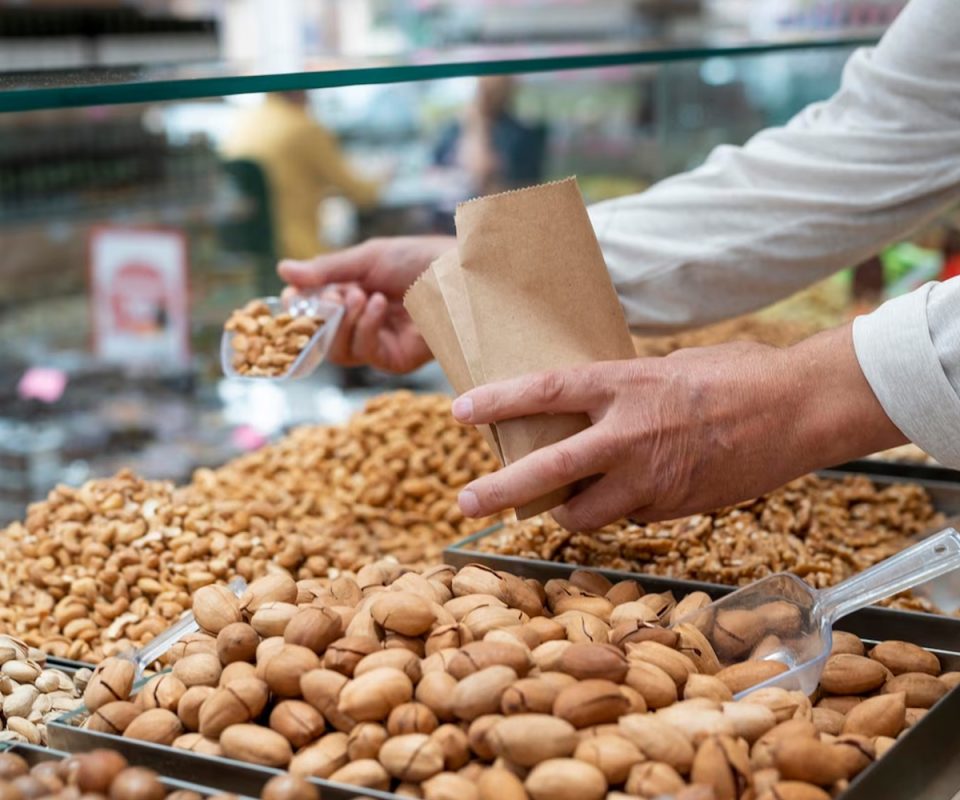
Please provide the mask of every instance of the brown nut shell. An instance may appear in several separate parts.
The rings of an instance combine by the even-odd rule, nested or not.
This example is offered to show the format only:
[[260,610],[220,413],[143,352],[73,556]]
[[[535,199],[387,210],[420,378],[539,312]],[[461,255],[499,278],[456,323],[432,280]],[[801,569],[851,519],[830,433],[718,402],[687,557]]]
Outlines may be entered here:
[[499,710],[503,692],[517,681],[517,673],[508,666],[492,666],[480,670],[459,681],[454,691],[451,708],[459,719],[469,721],[486,714],[494,713]]
[[218,632],[216,642],[217,654],[223,666],[236,662],[253,662],[260,639],[259,635],[247,622],[234,622],[224,627]]
[[197,653],[183,657],[176,662],[173,668],[173,675],[181,681],[186,688],[202,685],[215,687],[218,683],[222,670],[222,666],[218,656],[207,653]]
[[286,738],[294,749],[298,750],[321,736],[325,729],[325,722],[322,714],[311,705],[301,700],[284,700],[276,705],[270,714],[269,721],[269,727]]
[[117,735],[121,735],[129,724],[141,713],[141,708],[129,701],[113,701],[102,706],[92,713],[85,724],[86,728],[90,730]]
[[896,737],[904,727],[906,714],[906,696],[903,691],[871,697],[858,704],[847,714],[839,733],[849,733],[867,736],[881,736]]
[[461,680],[469,675],[492,666],[505,666],[510,668],[519,676],[525,676],[533,666],[531,655],[521,644],[484,640],[470,642],[460,648],[449,660],[447,671],[457,679]]
[[98,665],[88,683],[83,695],[84,703],[89,710],[94,711],[108,703],[127,700],[132,690],[136,669],[132,661],[115,657],[106,659]]
[[375,759],[361,759],[347,763],[329,776],[330,781],[371,789],[383,791],[389,790],[391,780],[389,774],[383,766]]
[[612,644],[580,642],[572,645],[562,653],[557,667],[558,671],[568,674],[579,680],[600,679],[622,684],[629,667],[627,659],[622,650]]
[[351,762],[362,759],[375,759],[383,743],[390,737],[384,726],[377,723],[364,722],[359,724],[348,734],[347,747],[347,754]]
[[488,743],[495,754],[506,759],[510,762],[525,767],[531,767],[547,759],[571,756],[577,745],[577,737],[575,728],[563,719],[547,714],[517,714],[503,719],[493,726],[486,736]]
[[537,678],[524,678],[517,681],[505,690],[502,696],[500,709],[504,715],[531,713],[550,713],[561,687],[548,680]]
[[328,607],[305,606],[298,609],[284,629],[284,640],[289,644],[299,645],[308,648],[319,655],[324,652],[329,645],[343,635],[343,626],[340,616]]
[[607,792],[607,782],[602,772],[591,764],[571,758],[554,758],[542,762],[532,769],[523,784],[532,800],[602,800]]
[[625,786],[627,793],[647,797],[657,797],[662,795],[673,796],[684,789],[684,781],[674,768],[663,762],[650,761],[635,765],[631,770]]
[[163,673],[152,678],[144,685],[138,693],[136,699],[139,706],[145,710],[153,708],[163,708],[175,712],[183,695],[188,690],[181,680],[174,675],[167,673]]
[[382,667],[367,672],[347,683],[340,692],[337,707],[338,711],[357,721],[378,721],[385,720],[394,707],[412,700],[413,692],[413,685],[409,677],[398,669],[390,667]]
[[592,679],[579,682],[560,691],[553,705],[553,714],[567,721],[577,728],[581,728],[599,724],[616,722],[622,715],[629,713],[631,705],[630,700],[619,690],[619,686],[611,681]]
[[301,696],[300,678],[312,670],[321,668],[320,658],[309,648],[298,645],[285,643],[257,664],[258,677],[265,682],[273,693],[282,698],[294,698]]
[[905,673],[924,673],[934,676],[939,676],[941,667],[938,657],[934,654],[913,643],[894,640],[888,640],[878,644],[869,652],[869,657],[881,663],[895,676]]
[[261,800],[320,800],[320,792],[315,786],[301,777],[293,775],[279,775],[270,779],[265,785],[261,794]]
[[255,720],[265,708],[269,697],[269,689],[264,682],[256,678],[235,680],[227,686],[216,689],[201,705],[197,717],[198,731],[205,737],[217,739],[226,728]]
[[680,773],[688,772],[692,764],[695,752],[692,744],[688,737],[678,729],[657,718],[652,714],[630,714],[620,718],[618,725],[623,735],[637,746],[641,753],[649,760],[668,764]]
[[411,733],[431,733],[439,727],[439,719],[427,705],[419,702],[406,702],[392,709],[387,719],[386,727],[391,736],[401,735]]
[[574,758],[594,765],[603,773],[608,783],[612,785],[621,784],[625,782],[632,767],[646,758],[631,741],[620,735],[605,734],[580,741],[574,753]]
[[786,671],[788,666],[778,661],[746,661],[723,668],[715,675],[718,679],[725,683],[733,694],[737,694]]
[[828,657],[821,675],[821,688],[825,693],[844,695],[863,694],[879,688],[886,682],[889,672],[880,662],[863,656],[842,653]]
[[255,724],[237,724],[226,728],[220,736],[220,743],[225,757],[272,767],[284,767],[289,764],[293,755],[290,744],[286,738],[273,730]]
[[415,699],[429,707],[440,721],[451,721],[457,718],[453,706],[453,697],[457,682],[455,678],[445,671],[435,670],[423,675],[415,689]]
[[243,621],[240,601],[227,586],[216,584],[211,584],[197,589],[193,596],[192,609],[198,625],[205,631],[215,636],[224,628],[230,624]]
[[690,773],[691,782],[712,787],[716,800],[737,800],[751,783],[752,776],[746,743],[736,738],[728,736],[710,736],[701,743],[697,750]]
[[207,699],[215,693],[216,689],[206,686],[196,686],[187,689],[181,697],[176,709],[176,713],[187,730],[194,732],[199,730],[199,716],[200,708]]
[[428,601],[415,593],[403,591],[388,591],[378,595],[370,607],[370,612],[374,620],[385,630],[408,636],[419,636],[429,631],[437,618]]
[[905,702],[907,707],[918,708],[930,708],[946,694],[948,690],[944,683],[928,673],[916,672],[905,672],[890,679],[883,686],[882,690],[883,694],[895,694],[902,691],[905,695]]
[[443,770],[443,753],[439,745],[426,734],[408,734],[391,738],[381,747],[378,757],[379,761],[391,776],[399,780],[420,783]]
[[349,758],[347,749],[348,743],[348,735],[341,732],[327,734],[316,742],[302,749],[294,756],[289,765],[289,771],[294,775],[327,778],[347,763]]
[[124,737],[150,742],[157,744],[169,745],[185,731],[178,717],[173,712],[159,708],[146,711],[129,723],[124,732]]

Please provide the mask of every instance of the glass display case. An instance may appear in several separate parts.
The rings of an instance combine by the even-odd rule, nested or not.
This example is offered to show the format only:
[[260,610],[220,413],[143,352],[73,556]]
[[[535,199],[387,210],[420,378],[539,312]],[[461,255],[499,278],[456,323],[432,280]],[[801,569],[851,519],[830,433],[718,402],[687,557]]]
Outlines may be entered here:
[[[338,420],[361,397],[387,385],[440,386],[443,378],[432,368],[402,379],[326,367],[306,382],[284,390],[223,382],[216,349],[224,318],[247,299],[276,290],[275,263],[286,251],[270,182],[233,159],[227,145],[247,113],[275,96],[297,103],[301,92],[337,163],[356,180],[375,186],[376,200],[360,202],[333,179],[315,219],[317,248],[337,248],[373,235],[450,232],[454,205],[478,192],[476,177],[463,163],[460,123],[475,108],[478,77],[507,76],[498,89],[518,139],[521,166],[504,176],[501,185],[520,185],[576,174],[588,202],[637,191],[671,174],[696,166],[718,144],[741,142],[837,89],[843,64],[854,48],[874,42],[898,4],[876,2],[873,16],[824,16],[818,22],[782,11],[779,18],[729,2],[723,16],[717,3],[443,3],[321,3],[311,19],[298,19],[294,46],[282,22],[253,46],[244,35],[262,24],[267,4],[247,2],[239,18],[186,28],[176,64],[158,63],[145,43],[142,63],[119,64],[104,58],[72,67],[16,64],[0,74],[0,237],[3,241],[0,392],[0,522],[22,516],[23,506],[60,480],[75,482],[129,465],[145,476],[182,480],[197,466],[218,463],[302,420]],[[207,16],[217,4],[196,2],[171,4]],[[340,10],[334,36],[324,25],[331,6]],[[110,336],[128,336],[141,345],[110,347]],[[209,57],[211,30],[219,31],[216,58]],[[107,331],[104,308],[122,323]]]

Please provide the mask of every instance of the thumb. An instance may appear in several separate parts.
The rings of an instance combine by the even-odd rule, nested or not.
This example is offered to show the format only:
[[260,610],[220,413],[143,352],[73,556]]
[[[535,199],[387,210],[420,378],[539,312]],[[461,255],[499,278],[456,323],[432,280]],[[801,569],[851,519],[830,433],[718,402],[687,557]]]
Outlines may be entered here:
[[278,273],[283,280],[296,287],[307,288],[321,287],[335,283],[360,282],[372,266],[370,251],[363,245],[357,245],[338,252],[321,255],[309,260],[283,259],[278,266]]

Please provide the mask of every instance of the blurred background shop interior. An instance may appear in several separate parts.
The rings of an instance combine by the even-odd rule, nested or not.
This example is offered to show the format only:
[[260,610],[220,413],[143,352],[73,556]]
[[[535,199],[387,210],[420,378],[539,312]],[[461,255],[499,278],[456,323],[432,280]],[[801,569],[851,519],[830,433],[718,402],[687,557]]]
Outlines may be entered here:
[[[62,480],[73,484],[129,466],[141,475],[184,482],[198,466],[217,465],[302,423],[341,421],[367,397],[390,388],[446,389],[442,373],[433,365],[404,378],[325,365],[307,381],[282,385],[224,380],[218,359],[223,320],[250,298],[278,292],[275,263],[282,256],[304,257],[380,235],[451,231],[455,204],[475,195],[576,175],[588,202],[639,191],[666,176],[697,166],[717,144],[740,142],[837,90],[844,62],[857,45],[875,41],[904,5],[894,0],[186,0],[0,1],[0,523],[22,517],[24,507]],[[835,322],[927,280],[960,271],[960,217],[947,213],[911,239],[769,311],[693,335],[696,341],[746,337],[782,343]],[[297,165],[274,143],[286,126],[307,125],[310,145]],[[661,354],[686,340],[639,341],[640,352]]]

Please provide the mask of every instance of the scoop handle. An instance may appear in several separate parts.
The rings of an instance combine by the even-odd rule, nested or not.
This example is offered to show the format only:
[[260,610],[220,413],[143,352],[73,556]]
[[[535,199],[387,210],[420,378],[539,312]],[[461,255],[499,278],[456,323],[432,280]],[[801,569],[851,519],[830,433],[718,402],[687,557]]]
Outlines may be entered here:
[[[136,679],[141,678],[146,670],[185,636],[201,630],[192,611],[181,618],[178,622],[156,637],[141,648],[120,654],[120,657],[133,661],[136,667]],[[241,596],[247,587],[246,581],[238,576],[229,583],[228,587],[237,597]]]
[[960,532],[951,526],[925,539],[920,542],[835,586],[820,592],[817,603],[820,611],[831,623],[861,608],[928,581],[960,567]]

